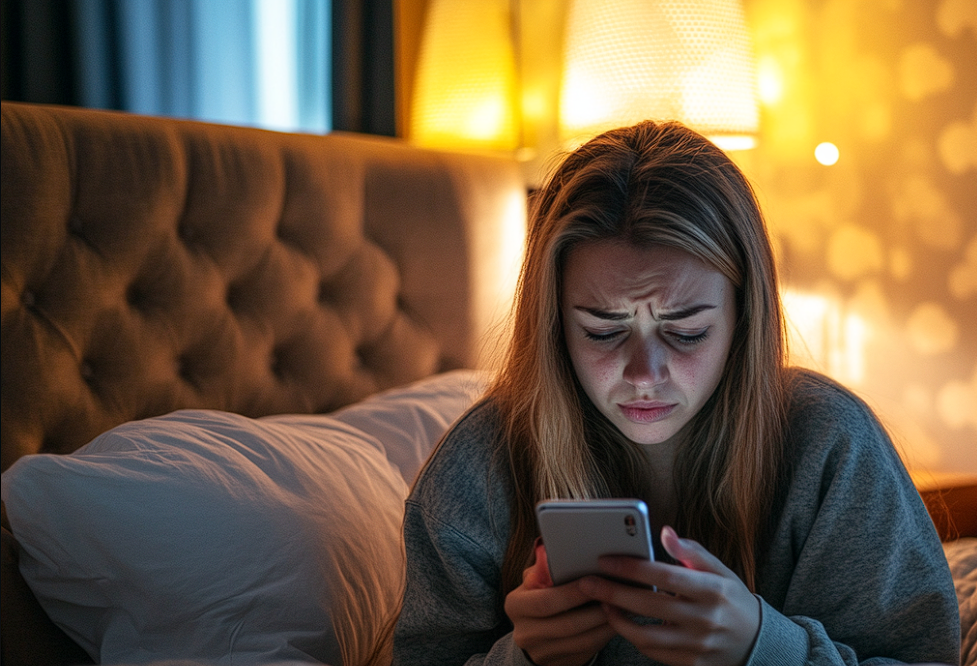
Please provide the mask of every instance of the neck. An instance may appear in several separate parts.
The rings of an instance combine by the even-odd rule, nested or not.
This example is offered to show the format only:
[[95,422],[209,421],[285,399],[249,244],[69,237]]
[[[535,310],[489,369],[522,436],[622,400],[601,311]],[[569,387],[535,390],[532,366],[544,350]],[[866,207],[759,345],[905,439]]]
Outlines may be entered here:
[[652,504],[649,508],[651,523],[656,533],[665,525],[674,525],[677,515],[678,500],[675,488],[674,471],[675,456],[678,446],[674,438],[666,442],[641,446],[648,461],[648,473],[650,477],[649,489],[651,494],[650,500]]

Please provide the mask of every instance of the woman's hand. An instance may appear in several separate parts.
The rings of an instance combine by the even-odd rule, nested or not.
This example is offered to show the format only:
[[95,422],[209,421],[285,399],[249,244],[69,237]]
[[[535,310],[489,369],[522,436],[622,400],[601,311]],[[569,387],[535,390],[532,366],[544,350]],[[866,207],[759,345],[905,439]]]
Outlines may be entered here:
[[[760,620],[760,602],[733,572],[697,542],[679,538],[673,529],[666,527],[662,530],[662,543],[667,552],[685,567],[624,557],[601,558],[601,567],[610,576],[656,587],[658,591],[615,582],[599,577],[588,577],[579,581],[579,588],[593,599],[601,602],[609,623],[615,631],[652,659],[675,666],[690,664],[724,666],[738,666],[746,662],[759,630]],[[634,621],[633,616],[662,619],[663,624],[648,624]]]
[[534,663],[540,666],[580,666],[588,662],[616,634],[600,605],[594,603],[591,597],[580,591],[578,581],[554,587],[550,577],[544,548],[540,542],[536,547],[536,562],[524,571],[522,584],[508,595],[505,602],[505,610],[514,626],[514,641]]

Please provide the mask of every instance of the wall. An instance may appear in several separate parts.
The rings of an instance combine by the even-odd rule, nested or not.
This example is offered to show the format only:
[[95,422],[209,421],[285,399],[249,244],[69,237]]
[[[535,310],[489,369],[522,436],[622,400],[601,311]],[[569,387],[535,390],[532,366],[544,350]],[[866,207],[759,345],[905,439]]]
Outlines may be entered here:
[[[788,304],[798,329],[807,333],[807,343],[793,345],[798,358],[833,375],[860,393],[883,416],[911,468],[944,474],[977,473],[977,2],[973,0],[747,0],[744,4],[754,32],[763,110],[759,148],[737,158],[756,184],[776,245]],[[826,167],[814,160],[814,146],[827,140],[839,147],[839,160]]]

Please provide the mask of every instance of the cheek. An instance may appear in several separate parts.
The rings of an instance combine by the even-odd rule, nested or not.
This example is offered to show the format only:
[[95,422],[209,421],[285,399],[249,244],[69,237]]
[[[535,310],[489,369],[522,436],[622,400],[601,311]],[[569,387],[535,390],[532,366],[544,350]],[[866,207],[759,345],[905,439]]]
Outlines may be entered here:
[[703,399],[709,398],[721,379],[728,353],[728,346],[721,346],[710,350],[706,354],[689,359],[683,370],[687,385],[698,395]]
[[570,352],[572,363],[578,379],[588,393],[592,395],[595,389],[602,388],[614,383],[619,375],[618,364],[615,358],[611,355],[598,353],[593,349],[571,348]]

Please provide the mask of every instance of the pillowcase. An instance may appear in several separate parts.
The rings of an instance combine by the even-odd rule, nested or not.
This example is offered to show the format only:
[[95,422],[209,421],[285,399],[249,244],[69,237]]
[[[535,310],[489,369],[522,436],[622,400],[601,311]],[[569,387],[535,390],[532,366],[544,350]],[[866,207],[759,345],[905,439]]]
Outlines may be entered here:
[[[406,486],[398,467],[411,477],[446,427],[475,399],[485,376],[459,371],[393,390],[331,416],[285,416],[254,419],[217,411],[183,411],[118,426],[70,455],[26,455],[3,473],[2,494],[12,528],[21,546],[20,570],[47,614],[99,663],[116,663],[188,658],[234,664],[281,662],[362,664],[381,628],[398,604],[404,575],[400,533]],[[386,460],[388,452],[397,461],[397,469]]]
[[322,426],[329,428],[334,420],[350,425],[374,439],[376,445],[382,448],[387,458],[400,472],[405,482],[411,485],[421,466],[449,426],[484,393],[491,378],[490,372],[474,370],[455,370],[420,380],[406,386],[389,389],[327,415],[279,415],[264,419],[313,429]]

